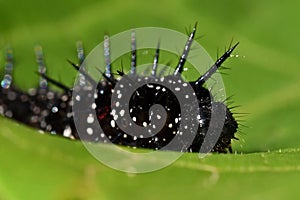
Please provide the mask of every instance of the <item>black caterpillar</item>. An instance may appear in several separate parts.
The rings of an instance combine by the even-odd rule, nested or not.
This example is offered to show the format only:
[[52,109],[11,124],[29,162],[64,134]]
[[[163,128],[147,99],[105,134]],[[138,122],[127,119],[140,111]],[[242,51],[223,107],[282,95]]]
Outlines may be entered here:
[[[135,36],[132,37],[131,65],[130,76],[131,83],[142,82],[147,79],[152,79],[155,83],[143,85],[136,90],[130,98],[129,104],[130,116],[137,126],[146,127],[154,120],[160,121],[161,116],[152,116],[149,110],[152,105],[157,104],[161,105],[166,109],[165,123],[162,128],[156,135],[148,136],[142,134],[138,136],[132,136],[120,129],[116,123],[117,118],[121,119],[124,114],[121,108],[117,111],[111,107],[118,107],[118,101],[112,102],[112,95],[121,95],[131,89],[131,84],[117,86],[119,80],[128,78],[123,71],[117,71],[118,79],[113,75],[109,59],[109,39],[106,35],[104,42],[107,62],[106,71],[102,72],[104,79],[98,82],[94,80],[86,73],[79,69],[85,58],[82,42],[77,42],[77,52],[79,63],[68,62],[76,69],[80,71],[81,88],[70,88],[46,75],[46,68],[41,47],[35,47],[36,58],[39,67],[40,83],[36,89],[30,89],[27,93],[20,90],[12,84],[13,56],[12,49],[8,48],[6,52],[6,59],[4,77],[1,83],[0,98],[0,113],[6,117],[11,118],[29,126],[54,134],[61,135],[68,138],[99,142],[107,142],[106,137],[113,143],[133,147],[138,147],[158,150],[162,148],[172,140],[175,135],[182,134],[178,129],[181,122],[180,104],[171,90],[163,86],[167,82],[176,80],[175,86],[179,91],[184,92],[186,84],[190,84],[195,93],[199,107],[198,114],[194,124],[198,125],[198,130],[191,144],[185,144],[185,137],[179,137],[178,142],[184,147],[169,149],[171,150],[182,151],[199,152],[201,146],[207,133],[211,121],[212,109],[225,111],[225,121],[220,125],[222,131],[220,136],[214,145],[212,151],[226,153],[228,149],[232,153],[231,140],[236,139],[235,134],[238,128],[238,124],[229,108],[227,108],[224,102],[215,102],[209,91],[203,85],[217,70],[221,65],[231,54],[238,44],[231,47],[221,56],[209,70],[195,81],[186,83],[178,76],[182,73],[185,62],[195,35],[196,25],[186,43],[184,50],[173,75],[162,77],[156,73],[160,52],[159,45],[155,53],[151,76],[136,75],[136,61],[137,57],[135,45]],[[73,101],[84,101],[84,96],[94,96],[94,103],[88,108],[83,108],[84,112],[74,116],[72,109]],[[47,83],[51,83],[63,89],[62,93],[50,89]],[[102,132],[95,126],[95,122],[99,122],[102,128]],[[75,90],[81,93],[72,99],[72,95]],[[91,115],[91,111],[96,112],[97,119]],[[75,127],[75,122],[80,124],[81,130]],[[123,128],[133,126],[127,123]],[[193,105],[184,105],[191,109]],[[155,126],[149,128],[149,133]],[[90,87],[93,84],[96,88]]]

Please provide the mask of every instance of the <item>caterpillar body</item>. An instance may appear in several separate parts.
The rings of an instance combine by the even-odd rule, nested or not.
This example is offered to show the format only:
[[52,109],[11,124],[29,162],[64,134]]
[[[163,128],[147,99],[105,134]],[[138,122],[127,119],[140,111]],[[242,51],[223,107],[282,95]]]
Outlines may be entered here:
[[[40,77],[39,87],[31,89],[27,92],[22,91],[12,84],[13,59],[13,52],[11,48],[6,49],[6,59],[4,77],[1,83],[0,96],[0,113],[5,116],[27,125],[56,135],[60,135],[69,138],[97,142],[107,142],[107,138],[113,143],[138,148],[147,148],[157,150],[161,149],[173,140],[176,135],[180,135],[176,140],[180,147],[174,146],[167,150],[199,152],[209,128],[221,130],[220,136],[211,151],[220,153],[232,152],[231,143],[232,139],[236,139],[235,134],[238,129],[238,124],[229,108],[222,102],[215,101],[209,89],[204,87],[205,83],[231,54],[238,44],[231,47],[216,61],[210,69],[196,80],[189,82],[185,81],[180,77],[196,32],[196,25],[189,36],[173,75],[163,76],[157,73],[160,51],[159,44],[155,52],[151,74],[146,76],[137,74],[136,69],[137,65],[136,38],[132,33],[131,46],[131,68],[128,75],[121,71],[113,69],[110,63],[109,37],[105,35],[104,46],[106,65],[105,71],[101,72],[104,80],[96,81],[80,68],[85,58],[82,42],[77,43],[78,64],[68,61],[80,74],[81,87],[70,88],[46,75],[46,67],[41,46],[35,48],[36,58],[38,64]],[[197,131],[191,143],[186,143],[185,139],[188,134],[189,125],[183,125],[184,132],[179,130],[182,120],[185,116],[181,114],[181,108],[192,109],[194,105],[188,103],[189,95],[187,85],[192,89],[197,101],[195,107],[199,107],[196,118],[192,119],[191,126],[197,126]],[[84,101],[86,96],[93,97],[94,102],[80,114],[74,115],[72,108],[74,101]],[[214,127],[210,127],[213,112],[224,112],[224,122]],[[146,132],[138,135],[132,135],[125,129],[134,127],[148,127]],[[128,114],[131,120],[124,120],[125,111],[119,102],[128,100]],[[185,104],[181,106],[174,92],[180,93],[186,100]],[[166,110],[161,116],[152,106],[159,104]],[[48,87],[49,82],[61,88],[64,92],[57,92]],[[174,91],[165,86],[172,82]],[[140,83],[142,87],[134,88],[134,83]],[[131,96],[125,97],[127,93],[134,89]],[[131,80],[123,83],[122,79]],[[79,95],[73,96],[75,90]],[[148,80],[152,80],[150,84],[146,84]],[[96,117],[91,114],[96,112]],[[80,124],[79,128],[74,123]],[[159,131],[157,126],[161,127]]]

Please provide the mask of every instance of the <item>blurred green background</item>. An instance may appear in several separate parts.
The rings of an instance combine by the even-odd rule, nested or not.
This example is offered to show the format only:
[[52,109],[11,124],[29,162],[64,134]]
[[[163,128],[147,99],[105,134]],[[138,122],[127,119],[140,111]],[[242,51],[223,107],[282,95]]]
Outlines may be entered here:
[[24,89],[37,85],[38,78],[35,74],[36,66],[33,48],[36,44],[42,44],[46,57],[48,75],[61,80],[67,85],[72,85],[76,72],[67,65],[66,58],[76,60],[75,46],[76,40],[83,40],[87,52],[101,42],[105,33],[112,35],[132,28],[149,26],[162,27],[184,32],[186,27],[190,27],[198,20],[197,36],[204,36],[197,40],[210,54],[213,58],[229,44],[232,38],[241,43],[235,52],[239,57],[230,58],[224,65],[231,68],[224,77],[227,95],[233,95],[234,105],[241,105],[235,112],[250,113],[241,119],[248,128],[242,128],[238,136],[240,140],[234,143],[233,147],[238,155],[212,155],[200,161],[196,154],[186,154],[171,166],[158,172],[141,175],[124,174],[105,167],[93,159],[79,142],[71,142],[60,138],[36,134],[36,131],[4,119],[0,118],[0,199],[153,199],[175,198],[248,199],[261,198],[270,199],[293,198],[300,179],[299,145],[300,137],[298,121],[300,112],[299,46],[300,42],[299,2],[294,0],[284,1],[259,0],[249,1],[228,0],[222,1],[200,0],[163,0],[145,1],[131,0],[125,1],[117,0],[87,1],[71,0],[54,0],[50,2],[33,0],[23,1],[12,0],[8,1],[0,0],[0,63],[3,67],[4,49],[8,44],[14,48],[16,63],[14,74],[14,83]]

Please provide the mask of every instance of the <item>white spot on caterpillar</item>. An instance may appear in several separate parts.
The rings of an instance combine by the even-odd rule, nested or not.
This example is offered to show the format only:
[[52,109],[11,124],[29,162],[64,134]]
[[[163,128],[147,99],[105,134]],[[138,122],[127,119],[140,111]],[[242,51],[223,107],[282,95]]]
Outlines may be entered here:
[[0,107],[0,114],[2,114],[3,116],[4,110],[4,109],[2,105]]
[[113,115],[114,120],[116,121],[118,119],[118,115]]
[[9,110],[5,112],[5,116],[9,117],[10,119],[13,115],[12,111]]
[[89,127],[89,128],[86,129],[87,134],[92,135],[93,133],[93,129]]
[[87,117],[87,123],[91,124],[92,123],[94,122],[94,116],[93,118],[92,114],[88,114],[90,115]]
[[123,109],[119,112],[121,117],[123,117],[125,113],[125,110]]
[[17,95],[15,92],[9,92],[8,94],[8,98],[10,101],[14,101],[16,99]]
[[71,128],[69,128],[71,127],[67,125],[63,132],[63,136],[66,137],[70,137],[72,132]]
[[147,87],[150,88],[154,88],[154,85],[148,84],[147,83]]
[[58,108],[55,106],[54,107],[53,106],[51,110],[53,113],[57,113],[58,112]]
[[180,91],[180,87],[176,87],[175,90],[176,91]]
[[112,128],[115,128],[115,121],[113,120],[112,119],[110,123]]
[[81,99],[80,95],[76,95],[75,99],[77,100],[75,101],[80,101]]

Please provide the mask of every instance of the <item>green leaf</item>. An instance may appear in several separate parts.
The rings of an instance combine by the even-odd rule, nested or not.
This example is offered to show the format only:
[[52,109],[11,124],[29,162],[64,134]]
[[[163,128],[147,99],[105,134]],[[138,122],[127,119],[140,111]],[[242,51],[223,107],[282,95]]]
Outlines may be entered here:
[[260,198],[268,199],[293,198],[292,192],[297,192],[300,176],[300,163],[299,159],[300,149],[289,149],[271,152],[244,154],[210,154],[203,158],[199,158],[198,154],[187,153],[169,167],[158,171],[144,174],[128,174],[116,171],[102,164],[91,156],[80,142],[73,141],[55,136],[39,134],[35,131],[17,124],[7,119],[2,119],[0,123],[1,127],[0,136],[1,143],[0,156],[2,160],[0,167],[0,189],[1,199],[117,199],[131,199],[136,197],[140,199],[183,198],[208,198],[212,199],[227,198],[241,198],[245,199]]

